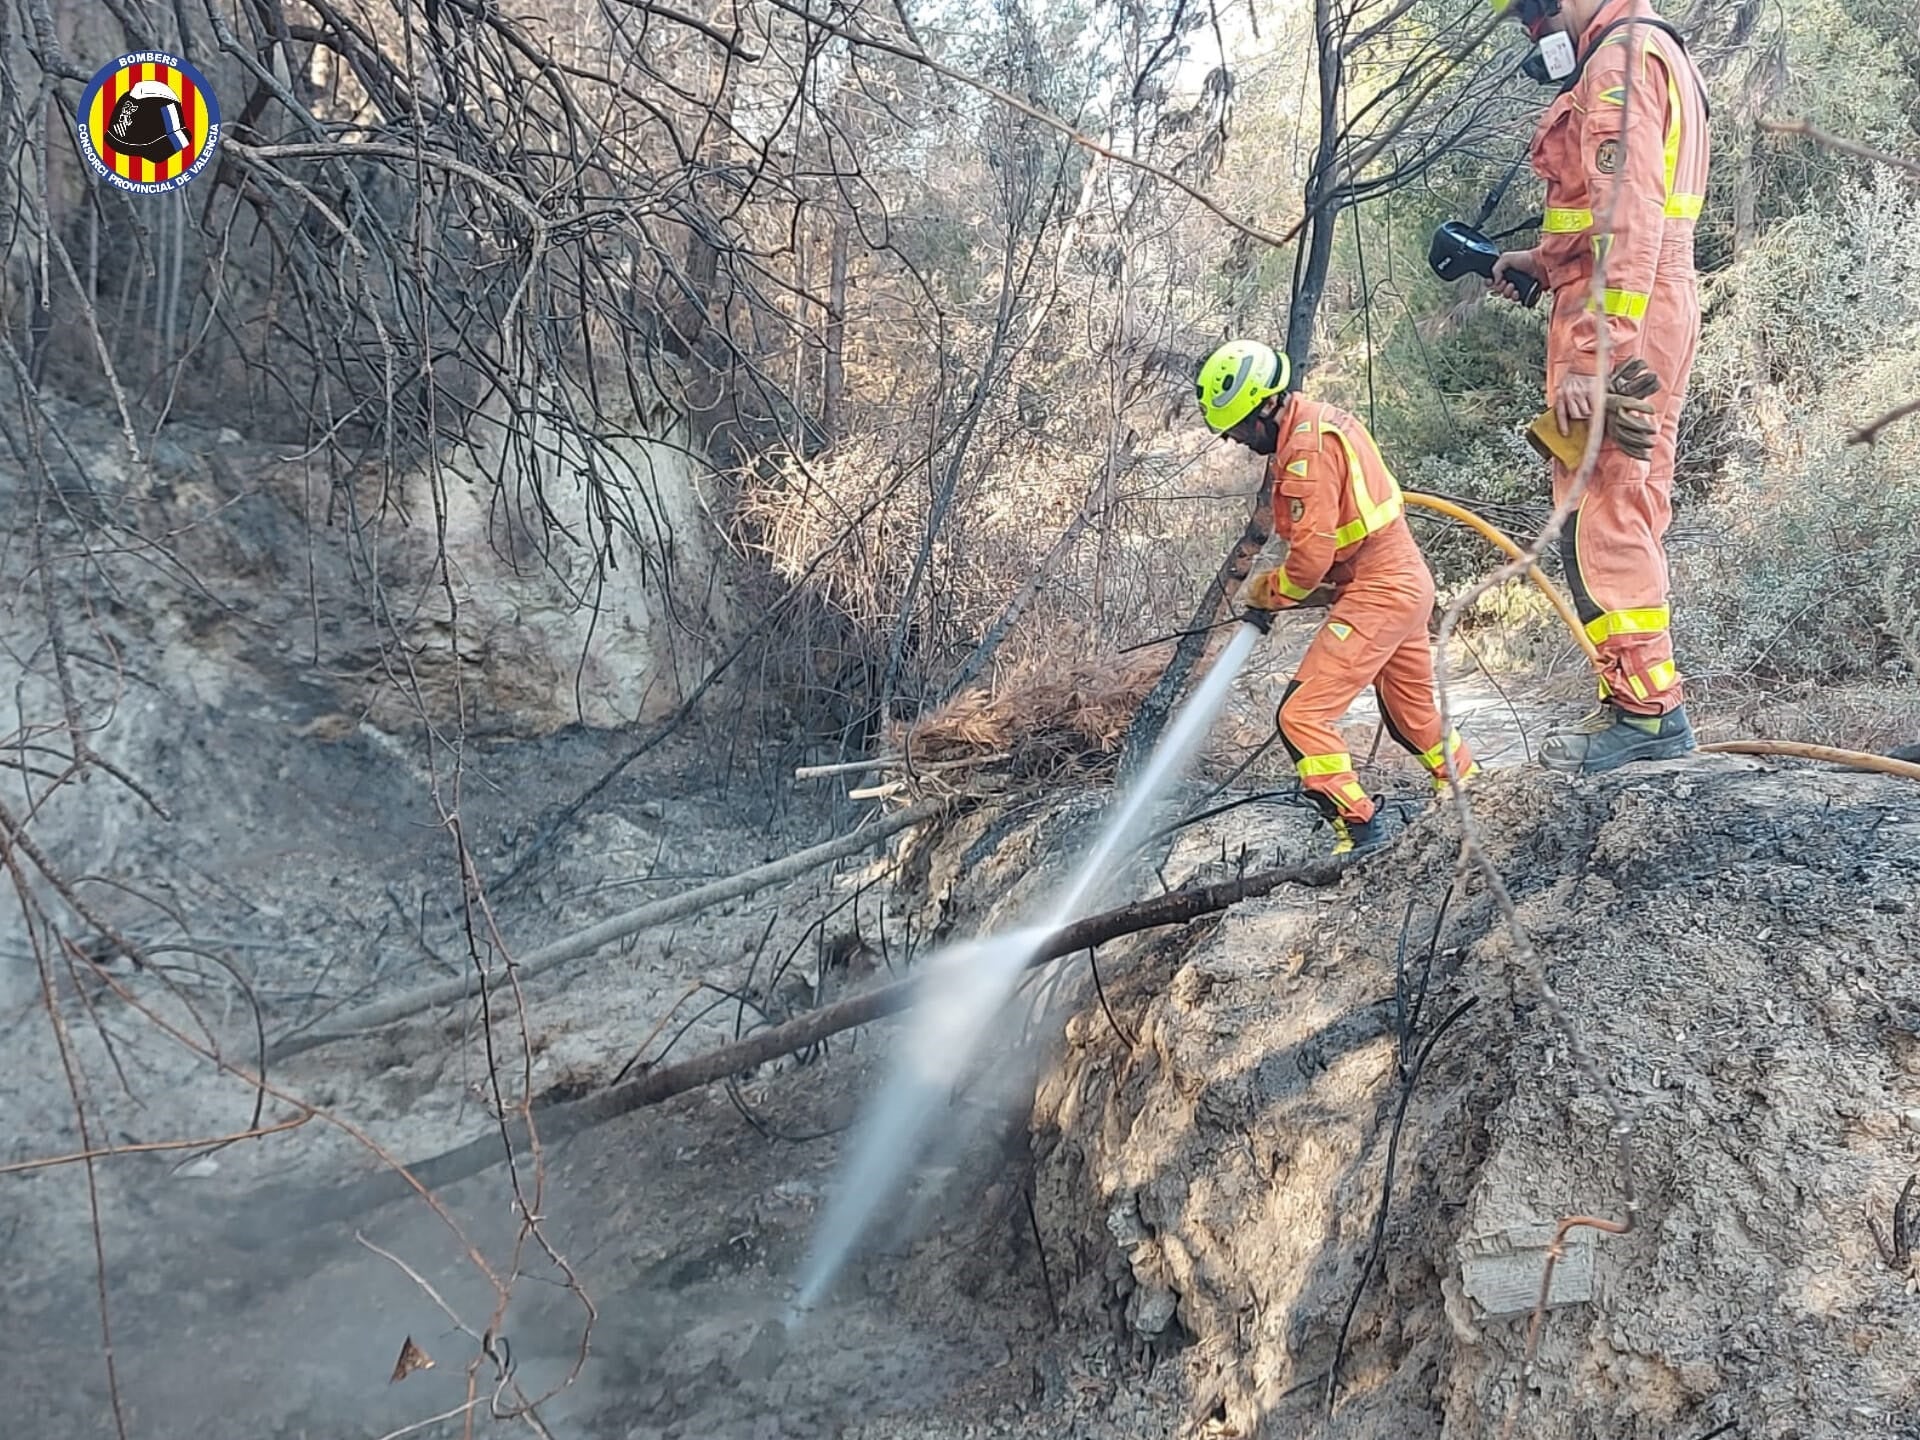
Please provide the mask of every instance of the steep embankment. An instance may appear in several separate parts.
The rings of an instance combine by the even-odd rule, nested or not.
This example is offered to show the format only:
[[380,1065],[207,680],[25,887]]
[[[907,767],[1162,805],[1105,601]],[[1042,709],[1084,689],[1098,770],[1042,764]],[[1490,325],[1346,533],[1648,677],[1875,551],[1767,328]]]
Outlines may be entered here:
[[[1240,907],[1206,932],[1143,960],[1108,995],[1125,1040],[1097,1003],[1068,1025],[1065,1057],[1041,1090],[1036,1114],[1041,1222],[1072,1313],[1163,1351],[1182,1344],[1192,1434],[1497,1437],[1520,1382],[1528,1321],[1557,1219],[1625,1214],[1607,1108],[1582,1078],[1484,883],[1462,881],[1447,912],[1409,1053],[1437,1034],[1404,1118],[1378,1261],[1351,1321],[1335,1415],[1321,1432],[1327,1366],[1367,1258],[1402,1088],[1395,961],[1404,915],[1414,907],[1407,963],[1414,983],[1459,851],[1454,820],[1432,815],[1331,895],[1284,896]],[[1895,1198],[1920,1161],[1920,789],[1896,780],[1703,757],[1568,786],[1525,771],[1491,778],[1476,795],[1480,823],[1576,1032],[1639,1121],[1630,1144],[1641,1210],[1631,1235],[1572,1230],[1515,1433],[1541,1440],[1596,1436],[1686,1440],[1732,1421],[1749,1440],[1920,1436],[1920,1298],[1913,1278],[1878,1253],[1868,1216],[1888,1235]],[[1209,832],[1177,852],[1168,882],[1210,850],[1223,838]]]

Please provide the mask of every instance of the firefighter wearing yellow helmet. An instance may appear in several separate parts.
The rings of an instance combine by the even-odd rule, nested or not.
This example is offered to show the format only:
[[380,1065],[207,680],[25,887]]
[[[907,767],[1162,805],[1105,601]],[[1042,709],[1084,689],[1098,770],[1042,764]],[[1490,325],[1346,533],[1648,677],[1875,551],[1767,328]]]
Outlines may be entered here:
[[1374,685],[1388,730],[1399,744],[1418,757],[1438,785],[1475,773],[1473,758],[1458,733],[1444,730],[1436,701],[1427,631],[1435,596],[1434,580],[1402,514],[1402,493],[1370,434],[1354,415],[1290,392],[1290,366],[1285,356],[1259,341],[1233,340],[1217,349],[1199,368],[1196,394],[1209,429],[1266,456],[1275,532],[1289,547],[1283,565],[1251,576],[1239,596],[1256,624],[1331,587],[1331,606],[1279,708],[1277,724],[1306,792],[1334,826],[1336,854],[1373,848],[1386,839],[1375,801],[1361,785],[1336,725],[1362,689]]

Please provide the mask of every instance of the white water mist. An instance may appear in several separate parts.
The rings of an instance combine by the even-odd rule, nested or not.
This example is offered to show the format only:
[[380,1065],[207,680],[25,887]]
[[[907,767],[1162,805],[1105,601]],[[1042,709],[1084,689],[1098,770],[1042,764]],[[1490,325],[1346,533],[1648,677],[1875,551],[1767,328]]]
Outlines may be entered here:
[[1144,770],[1130,784],[1066,886],[1043,904],[1040,923],[948,946],[925,962],[920,990],[886,1080],[868,1104],[842,1172],[842,1179],[814,1237],[789,1318],[796,1321],[823,1297],[863,1234],[917,1162],[955,1085],[984,1046],[1015,987],[1051,935],[1092,911],[1141,836],[1151,809],[1185,769],[1222,708],[1231,685],[1260,637],[1254,626],[1242,624],[1187,704],[1179,711]]

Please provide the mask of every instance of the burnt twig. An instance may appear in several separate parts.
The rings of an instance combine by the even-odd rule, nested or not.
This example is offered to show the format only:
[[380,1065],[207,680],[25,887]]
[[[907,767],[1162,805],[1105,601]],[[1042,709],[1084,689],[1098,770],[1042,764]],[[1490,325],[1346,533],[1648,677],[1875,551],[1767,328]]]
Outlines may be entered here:
[[1868,1227],[1883,1261],[1891,1268],[1903,1272],[1911,1266],[1915,1248],[1920,1245],[1920,1220],[1911,1211],[1916,1190],[1920,1185],[1920,1174],[1909,1177],[1893,1207],[1890,1236],[1883,1236],[1876,1218],[1870,1213],[1867,1218]]

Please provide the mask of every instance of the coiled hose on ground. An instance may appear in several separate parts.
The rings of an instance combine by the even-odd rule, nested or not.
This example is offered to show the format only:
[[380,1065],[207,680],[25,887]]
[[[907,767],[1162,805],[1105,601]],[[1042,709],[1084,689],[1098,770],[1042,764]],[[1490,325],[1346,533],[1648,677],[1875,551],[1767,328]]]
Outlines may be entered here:
[[[1868,752],[1860,752],[1801,742],[1749,739],[1712,742],[1698,746],[1701,751],[1798,758],[1920,780],[1920,764]],[[1410,491],[1403,494],[1405,502],[1467,525],[1516,562],[1525,558],[1521,547],[1496,527],[1464,507],[1443,498]],[[1545,595],[1591,662],[1598,655],[1570,602],[1535,565],[1529,564],[1526,576]]]

